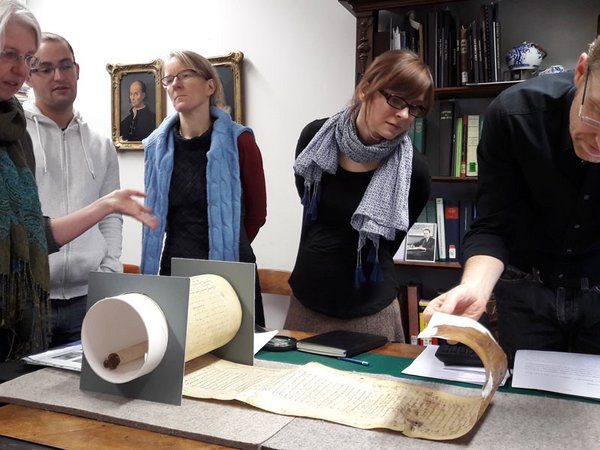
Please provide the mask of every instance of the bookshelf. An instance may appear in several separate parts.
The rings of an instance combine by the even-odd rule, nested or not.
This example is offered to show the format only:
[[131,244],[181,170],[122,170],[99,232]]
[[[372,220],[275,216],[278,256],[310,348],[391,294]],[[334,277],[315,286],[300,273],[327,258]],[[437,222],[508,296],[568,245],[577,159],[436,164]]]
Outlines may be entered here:
[[[569,70],[576,66],[578,56],[597,35],[600,9],[597,0],[571,0],[567,2],[550,2],[544,0],[424,0],[338,0],[356,19],[356,78],[357,82],[373,59],[399,41],[407,47],[415,45],[414,49],[429,64],[437,86],[435,92],[436,102],[425,119],[424,150],[432,176],[432,200],[439,197],[462,201],[475,200],[477,176],[455,176],[447,171],[447,159],[441,158],[440,149],[448,147],[440,136],[440,104],[454,103],[454,118],[470,115],[483,115],[490,102],[501,92],[517,83],[506,66],[505,57],[508,50],[525,42],[533,42],[542,46],[548,52],[541,65],[541,69],[554,65],[560,65]],[[397,263],[399,278],[402,284],[421,283],[423,298],[431,298],[439,291],[447,289],[458,283],[461,274],[460,265],[455,262],[402,262]],[[493,11],[491,17],[496,19],[497,25],[491,25],[492,32],[487,50],[492,52],[487,58],[495,69],[482,78],[483,72],[479,72],[478,80],[474,79],[472,64],[473,52],[469,53],[471,71],[465,80],[461,72],[460,30],[462,24],[467,28],[478,21],[481,25],[495,22],[481,20],[484,9]],[[439,28],[440,16],[454,24],[446,28],[455,30],[449,34],[448,42],[455,42],[455,66],[448,59],[446,67],[453,67],[444,77],[440,73],[439,59],[444,52],[437,54]],[[419,33],[414,31],[414,22],[420,23]],[[468,49],[475,48],[470,42]]]

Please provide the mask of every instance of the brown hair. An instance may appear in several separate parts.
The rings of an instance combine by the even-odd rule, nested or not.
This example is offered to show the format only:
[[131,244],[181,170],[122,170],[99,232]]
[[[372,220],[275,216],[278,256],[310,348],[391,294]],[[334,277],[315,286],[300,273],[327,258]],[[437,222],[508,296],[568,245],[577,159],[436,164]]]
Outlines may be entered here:
[[62,43],[67,46],[68,49],[72,55],[73,59],[73,62],[75,62],[74,50],[68,40],[62,36],[55,33],[47,32],[43,32],[41,38],[41,42],[44,43],[49,42],[53,42]]
[[422,104],[426,109],[430,109],[434,100],[434,84],[429,68],[418,55],[408,50],[391,50],[383,53],[372,61],[355,90],[352,104],[359,106],[361,102],[359,98],[360,91],[364,94],[364,103],[369,103],[380,90],[390,90],[409,101],[424,94],[424,98]]
[[204,57],[192,51],[173,51],[169,53],[169,58],[173,57],[179,60],[184,65],[185,65],[201,74],[206,80],[212,79],[215,84],[215,90],[210,99],[210,105],[228,111],[229,109],[226,104],[221,80],[213,65]]

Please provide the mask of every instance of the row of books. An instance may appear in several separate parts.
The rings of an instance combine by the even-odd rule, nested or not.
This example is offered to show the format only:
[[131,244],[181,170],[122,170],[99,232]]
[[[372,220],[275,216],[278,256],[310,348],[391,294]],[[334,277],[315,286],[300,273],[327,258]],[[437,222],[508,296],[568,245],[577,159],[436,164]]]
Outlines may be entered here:
[[454,101],[440,101],[440,110],[439,135],[440,140],[439,151],[439,176],[469,177],[478,175],[477,148],[481,134],[483,123],[483,115],[477,114],[458,114]]
[[417,20],[415,11],[410,11],[404,16],[400,16],[400,23],[394,23],[394,19],[390,21],[390,49],[394,50],[405,49],[409,49],[416,53],[424,59],[425,49],[425,38],[424,34],[426,30],[421,22]]
[[466,232],[470,229],[471,224],[476,215],[476,209],[473,200],[457,200],[438,197],[428,201],[424,209],[413,226],[408,230],[407,235],[394,258],[397,261],[433,262],[437,261],[452,262],[458,261]]
[[[437,154],[426,155],[435,175],[455,177],[478,177],[477,148],[483,127],[483,114],[459,114],[455,101],[440,101],[439,118],[439,145]],[[433,119],[415,118],[409,129],[408,134],[415,150],[425,154],[427,120]]]
[[498,3],[481,4],[480,16],[467,25],[461,24],[459,32],[457,45],[459,54],[458,63],[460,74],[460,85],[472,83],[497,82],[502,80],[500,57],[500,24],[498,20]]
[[419,54],[430,67],[437,87],[461,86],[471,83],[484,83],[501,81],[500,46],[500,24],[498,18],[498,3],[481,4],[474,20],[461,24],[457,13],[449,8],[432,10],[425,12],[409,11],[390,20],[389,28],[390,36],[390,49],[409,49]]

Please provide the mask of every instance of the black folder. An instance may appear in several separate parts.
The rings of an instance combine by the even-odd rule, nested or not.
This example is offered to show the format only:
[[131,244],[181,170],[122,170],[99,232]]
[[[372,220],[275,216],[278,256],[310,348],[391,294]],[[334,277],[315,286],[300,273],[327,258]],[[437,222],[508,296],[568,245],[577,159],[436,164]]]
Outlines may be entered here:
[[386,337],[378,335],[365,333],[342,330],[334,330],[297,341],[297,350],[310,353],[328,356],[339,357],[350,357],[376,348],[385,345],[388,341]]

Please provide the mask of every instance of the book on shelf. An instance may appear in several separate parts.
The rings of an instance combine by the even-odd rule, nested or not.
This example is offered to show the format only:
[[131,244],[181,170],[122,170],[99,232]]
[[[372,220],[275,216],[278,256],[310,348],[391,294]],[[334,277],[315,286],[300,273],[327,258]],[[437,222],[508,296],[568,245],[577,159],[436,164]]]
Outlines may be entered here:
[[394,20],[390,20],[390,48],[408,48],[421,56],[431,70],[437,88],[455,86],[463,86],[469,83],[491,82],[501,80],[500,25],[498,10],[498,1],[476,6],[469,17],[451,4],[438,8],[431,8],[425,12],[419,8],[396,14]]
[[482,51],[481,28],[479,20],[474,20],[471,24],[472,43],[473,59],[474,69],[473,67],[474,77],[474,83],[480,83],[485,81],[483,75]]
[[407,35],[408,37],[407,47],[411,50],[417,54],[422,58],[424,58],[424,44],[423,42],[424,38],[423,33],[424,35],[423,25],[416,18],[415,11],[411,11],[407,13],[408,31]]
[[499,20],[498,15],[499,4],[496,2],[491,5],[492,10],[491,14],[492,18],[492,28],[493,50],[493,54],[495,66],[495,74],[494,81],[501,81],[502,79],[501,67],[500,44],[500,24]]
[[408,323],[408,331],[409,343],[413,345],[418,345],[418,339],[417,337],[420,331],[419,310],[419,302],[421,295],[421,286],[418,284],[411,284],[406,285],[407,297]]
[[425,41],[426,45],[425,51],[426,57],[425,61],[429,67],[436,86],[438,86],[437,62],[438,56],[437,48],[438,44],[438,14],[436,10],[432,9],[427,13],[426,28],[426,37]]
[[477,151],[477,147],[480,136],[480,116],[477,114],[467,115],[467,137],[466,154],[467,158],[466,167],[466,176],[478,176]]
[[453,147],[452,147],[454,131],[454,111],[455,103],[452,101],[440,101],[440,108],[439,135],[439,175],[444,176],[452,176],[451,162],[452,158]]
[[415,11],[410,11],[403,15],[399,15],[397,20],[390,19],[389,30],[389,35],[390,43],[389,47],[391,50],[408,49],[414,52],[423,58],[425,50],[424,38],[424,25],[417,19]]
[[460,32],[459,26],[453,15],[450,12],[448,35],[449,33],[448,46],[449,55],[448,76],[448,86],[461,86],[460,77],[461,79],[460,70],[459,30]]
[[454,149],[454,157],[453,176],[457,177],[461,177],[463,173],[463,163],[465,163],[462,153],[463,147],[463,117],[457,117],[456,120],[455,130]]
[[[420,299],[418,303],[418,312],[419,328],[419,332],[422,331],[427,327],[427,323],[423,320],[423,313],[430,301],[425,299]],[[431,345],[438,345],[438,338],[426,338],[424,339],[418,339],[418,345],[426,346]]]
[[488,20],[488,5],[484,4],[485,5],[481,5],[480,18],[479,16],[481,31],[482,61],[483,73],[483,81],[492,81],[491,77],[490,48],[490,40]]
[[416,117],[411,125],[412,133],[411,139],[413,143],[413,147],[420,153],[425,153],[425,119],[422,117]]
[[468,33],[468,29],[463,25],[461,25],[459,33],[460,33],[459,38],[460,67],[460,85],[466,85],[470,80],[470,73],[469,54]]
[[456,46],[456,36],[455,23],[451,10],[442,10],[438,12],[440,16],[438,20],[439,31],[438,32],[439,51],[438,58],[438,78],[439,80],[438,87],[447,87],[452,85],[453,81],[452,76],[453,56]]
[[437,244],[439,260],[445,261],[447,257],[446,250],[445,232],[444,211],[444,199],[440,197],[435,199],[436,203],[436,213],[437,233],[438,237]]
[[406,245],[405,260],[410,261],[421,262],[425,261],[431,262],[435,262],[436,233],[437,223],[415,222],[408,231],[405,239]]
[[463,115],[462,120],[462,133],[461,156],[460,177],[466,177],[467,167],[467,126],[468,124],[467,115]]
[[459,251],[461,251],[463,247],[464,238],[466,234],[469,230],[472,222],[474,218],[474,209],[472,200],[460,200],[459,203]]
[[423,222],[426,222],[436,224],[437,222],[437,218],[436,203],[435,199],[429,199],[426,204],[425,206],[425,210],[426,214],[425,213],[426,220]]
[[336,330],[319,334],[297,341],[297,350],[309,353],[335,357],[349,357],[357,355],[385,345],[388,341],[386,337],[378,335],[366,333],[341,330]]
[[445,233],[446,249],[447,261],[458,261],[459,243],[459,234],[460,230],[459,225],[459,203],[457,200],[449,199],[444,199],[444,219]]

